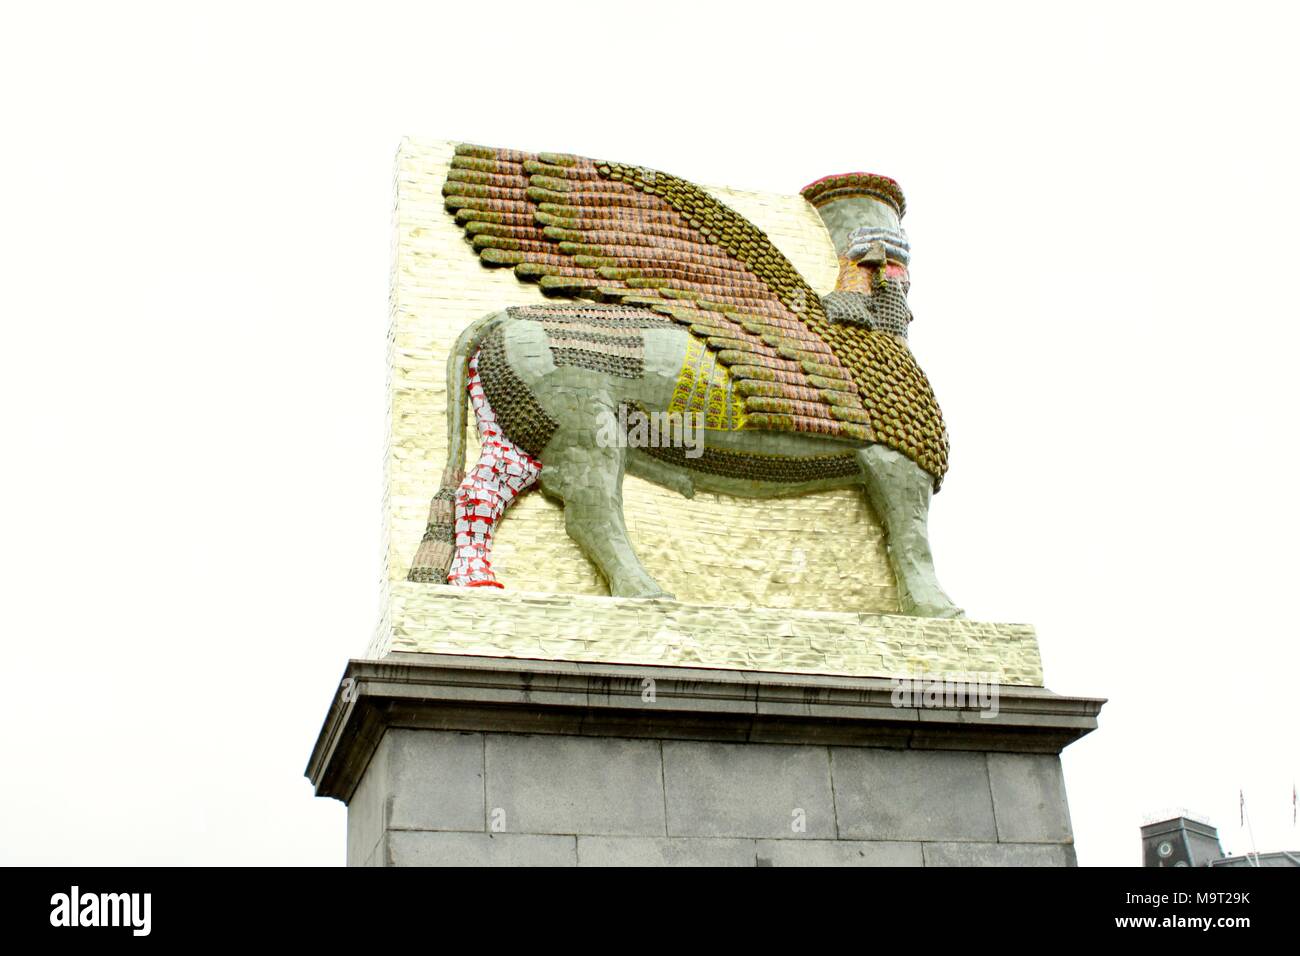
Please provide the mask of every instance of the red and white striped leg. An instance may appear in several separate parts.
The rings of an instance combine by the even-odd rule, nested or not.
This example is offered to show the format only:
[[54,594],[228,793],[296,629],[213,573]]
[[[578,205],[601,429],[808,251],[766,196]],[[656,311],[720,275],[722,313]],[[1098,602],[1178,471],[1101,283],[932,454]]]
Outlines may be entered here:
[[468,391],[482,447],[481,457],[459,486],[455,497],[455,553],[448,575],[448,584],[467,587],[502,586],[496,579],[491,567],[490,554],[495,526],[514,499],[538,481],[542,465],[503,435],[482,388],[476,354],[469,362]]

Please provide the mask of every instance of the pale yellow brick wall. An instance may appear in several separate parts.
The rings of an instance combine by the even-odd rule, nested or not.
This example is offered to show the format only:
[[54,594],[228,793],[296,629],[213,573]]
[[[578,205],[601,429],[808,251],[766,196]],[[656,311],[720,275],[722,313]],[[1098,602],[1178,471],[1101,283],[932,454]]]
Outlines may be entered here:
[[[627,523],[638,552],[651,574],[682,601],[738,606],[801,607],[880,612],[897,611],[897,592],[884,550],[883,531],[860,493],[848,490],[777,501],[753,501],[701,494],[690,500],[629,475],[624,492]],[[395,261],[392,296],[391,428],[387,465],[387,580],[402,581],[424,531],[429,503],[446,460],[444,361],[457,334],[473,319],[506,306],[543,300],[537,286],[520,282],[509,269],[483,268],[443,203],[441,192],[454,143],[406,140],[397,158]],[[507,588],[537,592],[606,595],[604,581],[563,531],[560,506],[533,492],[511,507],[497,534],[492,565]],[[817,214],[801,197],[712,189],[713,193],[760,226],[821,293],[834,287],[837,269],[833,246]],[[471,442],[470,462],[478,452]]]
[[[423,652],[854,675],[963,674],[1012,684],[1042,685],[1041,667],[1033,629],[1025,625],[926,620],[899,616],[895,583],[887,563],[882,529],[859,492],[843,491],[775,501],[753,501],[701,494],[690,500],[629,475],[624,491],[628,528],[644,564],[678,600],[645,601],[609,598],[603,580],[564,532],[561,509],[537,492],[522,496],[499,526],[492,562],[507,591],[407,583],[405,576],[424,530],[429,504],[446,461],[445,358],[457,335],[470,321],[506,306],[543,300],[538,287],[518,281],[510,269],[484,269],[443,205],[441,191],[454,143],[406,140],[398,152],[390,336],[390,419],[385,498],[386,559],[383,616],[369,653]],[[816,213],[800,196],[709,190],[763,229],[820,294],[833,288],[838,268],[832,244]],[[479,451],[470,426],[470,462]]]

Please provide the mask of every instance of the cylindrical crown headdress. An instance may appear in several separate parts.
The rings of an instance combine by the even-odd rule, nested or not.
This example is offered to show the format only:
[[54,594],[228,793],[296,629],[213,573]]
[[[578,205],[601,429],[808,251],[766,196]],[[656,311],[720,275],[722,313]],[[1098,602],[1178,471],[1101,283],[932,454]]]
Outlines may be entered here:
[[837,200],[853,198],[868,198],[891,205],[900,221],[904,217],[906,206],[904,195],[898,183],[891,178],[866,172],[854,172],[823,177],[801,189],[801,195],[817,209]]
[[842,268],[836,290],[869,292],[873,282],[881,285],[888,279],[898,279],[906,287],[911,248],[900,222],[907,208],[903,192],[896,181],[886,176],[863,172],[853,172],[823,177],[803,188],[800,194],[818,211],[832,238]]

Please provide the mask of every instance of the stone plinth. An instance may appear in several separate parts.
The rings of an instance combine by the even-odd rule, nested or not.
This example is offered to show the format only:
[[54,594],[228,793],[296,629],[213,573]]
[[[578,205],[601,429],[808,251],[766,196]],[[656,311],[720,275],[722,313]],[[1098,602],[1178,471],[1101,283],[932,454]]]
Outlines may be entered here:
[[446,654],[654,666],[697,667],[861,677],[921,673],[1018,686],[1043,686],[1042,665],[1035,631],[1032,625],[928,618],[840,610],[703,605],[668,599],[638,599],[534,593],[399,582],[390,586],[388,612],[369,656],[379,658],[395,652]]
[[384,659],[350,661],[306,769],[318,794],[347,802],[349,865],[521,864],[550,865],[1070,865],[1074,863],[1071,826],[1059,761],[1060,749],[1095,728],[1102,700],[1058,696],[1041,688],[998,686],[995,717],[969,706],[901,706],[892,679],[397,653]]

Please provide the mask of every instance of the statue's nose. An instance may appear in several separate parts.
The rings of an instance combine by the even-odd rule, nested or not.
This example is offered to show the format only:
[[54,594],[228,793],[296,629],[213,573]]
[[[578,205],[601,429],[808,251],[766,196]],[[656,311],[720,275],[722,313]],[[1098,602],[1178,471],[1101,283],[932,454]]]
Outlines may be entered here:
[[878,240],[870,242],[864,252],[858,261],[860,265],[869,265],[876,266],[885,264],[887,259],[886,247],[883,242]]

